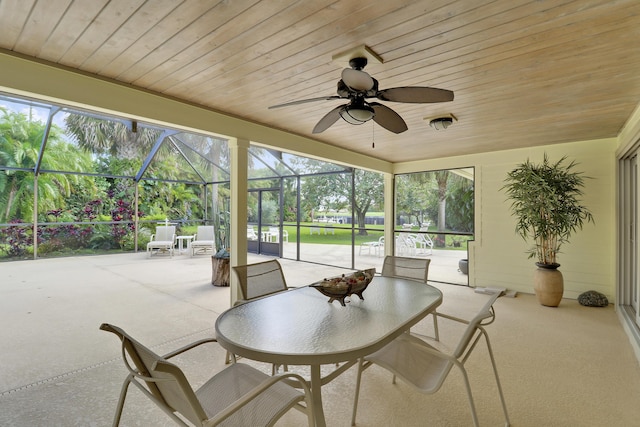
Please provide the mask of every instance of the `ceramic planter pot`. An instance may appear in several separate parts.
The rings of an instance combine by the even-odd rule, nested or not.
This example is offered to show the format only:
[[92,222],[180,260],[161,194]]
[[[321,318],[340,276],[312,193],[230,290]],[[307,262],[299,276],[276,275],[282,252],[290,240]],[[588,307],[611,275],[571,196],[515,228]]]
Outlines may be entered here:
[[462,259],[460,260],[459,261],[459,268],[460,272],[466,275],[468,275],[468,259]]
[[558,270],[559,264],[545,265],[539,264],[537,263],[538,268],[534,271],[534,290],[538,300],[541,305],[552,307],[557,307],[562,300],[564,287],[562,273]]

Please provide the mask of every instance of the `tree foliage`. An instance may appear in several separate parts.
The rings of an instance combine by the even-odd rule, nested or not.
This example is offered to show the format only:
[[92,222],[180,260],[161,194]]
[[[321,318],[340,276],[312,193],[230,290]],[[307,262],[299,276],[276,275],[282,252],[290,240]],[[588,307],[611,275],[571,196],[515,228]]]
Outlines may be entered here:
[[359,235],[366,235],[365,223],[366,213],[373,207],[379,208],[383,203],[383,179],[381,174],[357,169],[350,173],[338,172],[315,175],[305,176],[303,182],[303,206],[306,212],[310,212],[315,209],[321,208],[325,210],[343,210],[351,207],[351,200],[352,188],[355,188],[353,200],[353,208]]
[[103,119],[80,114],[69,114],[65,119],[66,128],[71,136],[77,141],[80,147],[97,154],[107,154],[120,159],[139,159],[144,157],[161,134],[160,130],[141,127],[134,132],[132,128],[119,121]]
[[[0,164],[11,169],[0,172],[0,223],[18,219],[31,222],[33,218],[33,202],[34,188],[36,181],[34,171],[39,158],[45,130],[45,123],[35,120],[24,114],[5,110],[0,117]],[[41,158],[40,170],[58,170],[72,172],[77,172],[89,167],[91,160],[89,156],[77,153],[73,146],[62,139],[60,129],[54,125],[51,129],[47,141],[48,149]],[[39,173],[38,178],[38,208],[41,213],[59,207],[65,207],[75,185],[88,182],[85,177],[67,174]]]

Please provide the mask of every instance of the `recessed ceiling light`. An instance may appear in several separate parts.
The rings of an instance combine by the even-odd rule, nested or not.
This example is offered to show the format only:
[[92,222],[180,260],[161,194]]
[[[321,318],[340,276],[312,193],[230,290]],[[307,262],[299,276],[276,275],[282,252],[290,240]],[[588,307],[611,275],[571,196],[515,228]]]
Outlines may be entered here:
[[445,114],[432,117],[425,117],[424,120],[428,121],[429,125],[436,130],[444,130],[451,126],[457,119],[454,115],[449,113],[450,114]]

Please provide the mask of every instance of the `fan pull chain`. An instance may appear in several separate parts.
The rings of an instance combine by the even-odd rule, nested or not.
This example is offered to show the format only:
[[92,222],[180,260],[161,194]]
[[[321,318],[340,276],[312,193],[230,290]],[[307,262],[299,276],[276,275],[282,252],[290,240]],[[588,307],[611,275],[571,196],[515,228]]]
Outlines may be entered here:
[[375,126],[372,120],[372,148],[375,149]]

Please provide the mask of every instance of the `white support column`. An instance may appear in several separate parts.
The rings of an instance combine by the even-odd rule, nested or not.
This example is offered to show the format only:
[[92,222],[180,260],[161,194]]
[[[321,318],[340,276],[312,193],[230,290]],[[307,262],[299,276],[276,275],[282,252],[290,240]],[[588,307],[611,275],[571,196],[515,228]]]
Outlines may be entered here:
[[395,226],[394,191],[394,175],[390,173],[384,173],[384,234],[385,238],[384,251],[384,255],[394,255],[395,235],[394,230]]
[[[249,141],[245,139],[229,139],[229,146],[231,159],[230,192],[230,232],[229,236],[230,248],[230,267],[247,264],[247,201],[248,157]],[[233,271],[230,271],[231,305],[233,305],[241,296],[237,279]]]

